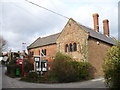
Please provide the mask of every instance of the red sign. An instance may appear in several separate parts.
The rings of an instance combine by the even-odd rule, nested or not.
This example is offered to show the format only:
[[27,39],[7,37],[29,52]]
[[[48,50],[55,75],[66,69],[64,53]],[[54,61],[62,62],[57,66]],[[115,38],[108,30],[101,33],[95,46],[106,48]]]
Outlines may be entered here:
[[22,64],[23,63],[23,59],[17,59],[16,61],[16,65]]

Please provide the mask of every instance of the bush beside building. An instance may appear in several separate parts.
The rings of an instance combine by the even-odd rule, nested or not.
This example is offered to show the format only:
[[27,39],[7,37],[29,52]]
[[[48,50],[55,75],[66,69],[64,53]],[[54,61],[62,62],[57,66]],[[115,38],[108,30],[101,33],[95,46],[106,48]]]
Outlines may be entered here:
[[50,75],[54,76],[54,78],[56,78],[58,82],[70,82],[82,80],[89,79],[89,70],[90,64],[87,62],[79,62],[74,60],[70,57],[66,55],[62,55],[64,54],[58,52],[56,55],[54,60],[53,60],[51,69],[49,73],[47,74]]
[[108,50],[105,60],[103,68],[104,68],[104,73],[106,74],[104,74],[106,85],[110,88],[120,88],[120,43],[118,46],[114,46]]

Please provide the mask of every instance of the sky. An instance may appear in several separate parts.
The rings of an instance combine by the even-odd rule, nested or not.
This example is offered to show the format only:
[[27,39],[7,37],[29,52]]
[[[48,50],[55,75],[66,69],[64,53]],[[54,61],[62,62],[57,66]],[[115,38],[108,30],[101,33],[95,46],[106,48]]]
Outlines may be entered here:
[[[49,11],[45,10],[30,3],[24,0],[0,0],[0,33],[7,42],[7,50],[5,51],[12,49],[12,51],[22,51],[23,47],[22,43],[26,43],[25,46],[26,47],[39,37],[42,37],[61,32],[68,20],[67,18],[57,15]],[[92,14],[97,13],[99,14],[99,22],[100,32],[103,33],[103,25],[102,21],[105,19],[108,19],[109,21],[110,35],[112,37],[118,38],[118,4],[119,0],[27,0],[51,10],[69,18],[73,18],[76,21],[82,24],[91,28],[93,28],[93,19]]]

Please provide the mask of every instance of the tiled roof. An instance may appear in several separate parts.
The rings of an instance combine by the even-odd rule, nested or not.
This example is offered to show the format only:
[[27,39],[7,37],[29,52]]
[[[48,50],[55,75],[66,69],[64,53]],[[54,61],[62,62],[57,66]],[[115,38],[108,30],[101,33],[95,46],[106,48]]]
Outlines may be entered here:
[[[61,33],[56,33],[58,34],[54,34],[46,37],[40,38],[40,37],[30,45],[27,47],[29,49],[43,46],[52,44],[56,44],[56,41],[58,37],[60,34]],[[115,45],[115,40],[114,40],[110,37],[105,36],[102,34],[98,32],[97,32],[90,28],[78,23],[78,26],[79,24],[81,28],[87,32],[88,32],[91,37],[98,39],[105,42],[109,44]]]
[[115,39],[114,41],[111,37],[107,36],[104,35],[99,32],[94,31],[94,30],[83,25],[79,24],[85,31],[89,33],[91,37],[95,38],[110,44],[115,45],[116,44]]
[[40,37],[29,46],[27,48],[29,49],[38,47],[52,44],[55,44],[58,37],[60,33],[59,33],[45,37],[41,38]]

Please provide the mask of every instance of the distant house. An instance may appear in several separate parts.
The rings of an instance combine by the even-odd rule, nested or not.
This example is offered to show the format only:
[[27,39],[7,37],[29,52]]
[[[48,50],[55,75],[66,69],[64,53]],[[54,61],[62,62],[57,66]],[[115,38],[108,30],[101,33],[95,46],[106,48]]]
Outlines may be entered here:
[[0,61],[4,60],[3,59],[3,57],[0,57]]
[[[97,14],[93,14],[94,25],[94,29],[89,28],[83,25],[82,25],[71,18],[69,20],[61,32],[53,35],[47,36],[42,38],[40,37],[36,40],[30,45],[28,47],[28,52],[31,58],[33,58],[34,55],[40,55],[40,51],[41,51],[47,56],[40,59],[44,60],[42,61],[46,60],[53,59],[56,53],[57,52],[59,51],[63,53],[63,54],[67,54],[71,56],[74,59],[78,61],[88,61],[93,67],[93,69],[91,69],[91,74],[95,77],[99,77],[103,75],[103,72],[102,65],[105,55],[107,51],[111,46],[115,45],[115,41],[109,36],[109,21],[107,20],[103,20],[103,25],[104,30],[102,35],[99,31],[99,24],[98,19],[99,15]],[[34,62],[34,59],[31,59],[31,62]]]

